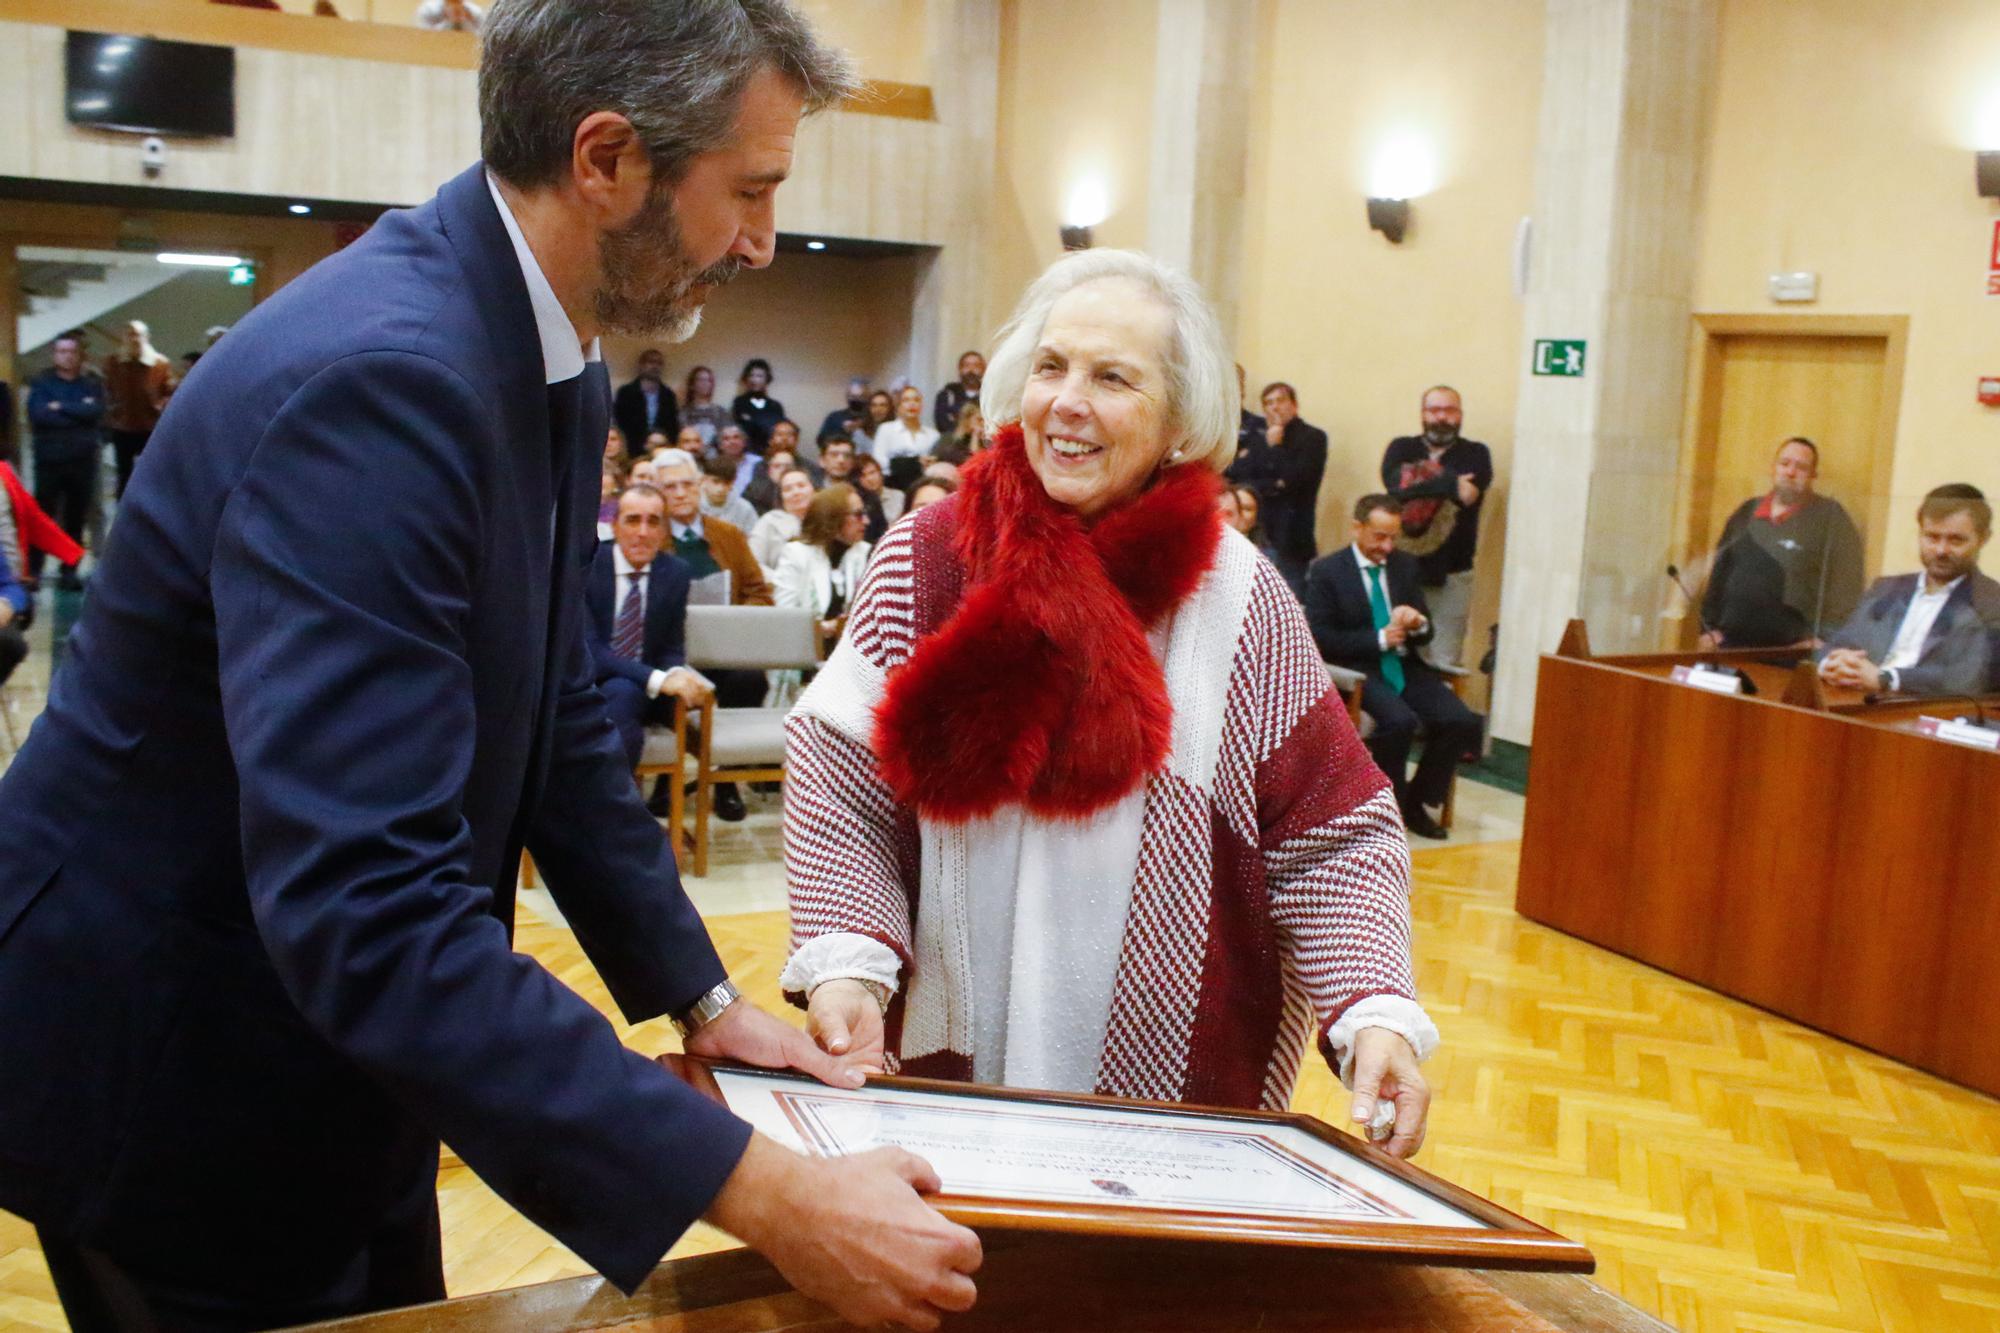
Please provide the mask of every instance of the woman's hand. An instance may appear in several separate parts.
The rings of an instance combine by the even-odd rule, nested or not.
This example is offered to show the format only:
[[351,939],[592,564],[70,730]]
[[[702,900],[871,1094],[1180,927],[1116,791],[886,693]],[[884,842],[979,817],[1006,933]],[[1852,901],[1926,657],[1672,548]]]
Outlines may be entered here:
[[823,982],[812,990],[808,1002],[808,1030],[826,1053],[844,1060],[848,1067],[882,1072],[884,1058],[885,1036],[882,1011],[873,994],[860,982],[846,977]]
[[1351,1118],[1364,1136],[1375,1115],[1378,1100],[1390,1101],[1396,1107],[1392,1134],[1382,1148],[1394,1157],[1409,1158],[1423,1145],[1431,1092],[1421,1075],[1415,1051],[1402,1036],[1385,1028],[1363,1027],[1354,1039]]

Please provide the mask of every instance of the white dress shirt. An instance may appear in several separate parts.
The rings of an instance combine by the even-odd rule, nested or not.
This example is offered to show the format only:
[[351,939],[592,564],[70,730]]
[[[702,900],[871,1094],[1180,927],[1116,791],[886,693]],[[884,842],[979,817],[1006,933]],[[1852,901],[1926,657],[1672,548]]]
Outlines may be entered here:
[[[632,589],[636,587],[640,597],[640,613],[642,624],[649,609],[649,582],[650,566],[643,570],[632,565],[620,547],[613,545],[614,571],[614,595],[612,612],[614,628]],[[666,670],[654,669],[648,679],[646,690],[649,697],[658,697],[668,680],[670,673]]]
[[940,438],[939,432],[927,426],[921,426],[914,433],[899,420],[893,420],[878,427],[873,437],[872,452],[886,471],[893,459],[899,456],[923,456],[929,454]]
[[1895,693],[1899,688],[1898,671],[1918,665],[1925,644],[1938,616],[1951,595],[1965,579],[1963,575],[1934,592],[1928,591],[1928,578],[1920,574],[1917,580],[1917,587],[1887,656],[1881,664],[1883,671],[1889,674],[1889,690]]
[[542,349],[546,384],[558,384],[583,374],[586,364],[602,361],[600,340],[594,339],[584,348],[576,330],[546,278],[490,171],[486,177],[489,190],[512,244],[525,281]]

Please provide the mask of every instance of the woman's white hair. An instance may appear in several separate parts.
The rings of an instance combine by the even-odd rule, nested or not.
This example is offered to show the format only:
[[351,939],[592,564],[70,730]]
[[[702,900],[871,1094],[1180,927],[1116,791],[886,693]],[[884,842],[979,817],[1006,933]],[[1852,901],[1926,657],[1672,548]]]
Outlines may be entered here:
[[1197,284],[1187,275],[1145,254],[1128,250],[1094,249],[1064,255],[1031,284],[997,338],[983,382],[980,403],[990,428],[1020,420],[1022,398],[1032,361],[1050,310],[1064,295],[1090,282],[1112,279],[1132,281],[1159,299],[1170,316],[1170,338],[1164,354],[1167,378],[1168,464],[1203,463],[1220,472],[1234,459],[1241,403],[1232,360],[1216,317]]

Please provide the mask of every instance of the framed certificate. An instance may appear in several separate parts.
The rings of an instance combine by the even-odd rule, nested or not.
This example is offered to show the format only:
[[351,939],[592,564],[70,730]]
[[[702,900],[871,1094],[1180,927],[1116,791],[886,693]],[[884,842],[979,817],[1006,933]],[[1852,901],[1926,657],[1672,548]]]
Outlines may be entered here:
[[896,1145],[926,1159],[944,1183],[932,1202],[947,1217],[976,1228],[1269,1243],[1375,1254],[1404,1261],[1473,1267],[1592,1271],[1595,1262],[1586,1248],[1305,1115],[1042,1092],[898,1077],[875,1078],[858,1091],[829,1087],[800,1074],[663,1056],[676,1071],[774,1140],[803,1153],[832,1157]]

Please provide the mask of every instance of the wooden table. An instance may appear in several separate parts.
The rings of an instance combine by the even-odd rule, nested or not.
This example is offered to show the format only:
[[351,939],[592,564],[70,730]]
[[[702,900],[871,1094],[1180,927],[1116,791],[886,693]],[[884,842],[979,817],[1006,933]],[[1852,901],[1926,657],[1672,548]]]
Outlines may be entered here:
[[[988,1234],[978,1306],[943,1323],[953,1333],[1233,1333],[1252,1328],[1274,1333],[1338,1330],[1353,1333],[1663,1333],[1664,1325],[1579,1276],[1412,1267],[1275,1247],[1105,1240]],[[794,1292],[762,1258],[745,1249],[681,1259],[661,1266],[631,1298],[596,1277],[568,1279],[312,1327],[342,1333],[554,1333],[603,1328],[672,1333],[826,1333],[851,1328],[823,1306]]]
[[1920,711],[1954,712],[1948,703],[1872,705],[1811,690],[1811,673],[1772,662],[1747,668],[1765,687],[1756,698],[1714,694],[1667,680],[1673,655],[1591,659],[1579,635],[1542,660],[1516,907],[1529,918],[1985,1092],[2000,1094],[2000,755],[1921,736],[1906,726]]

